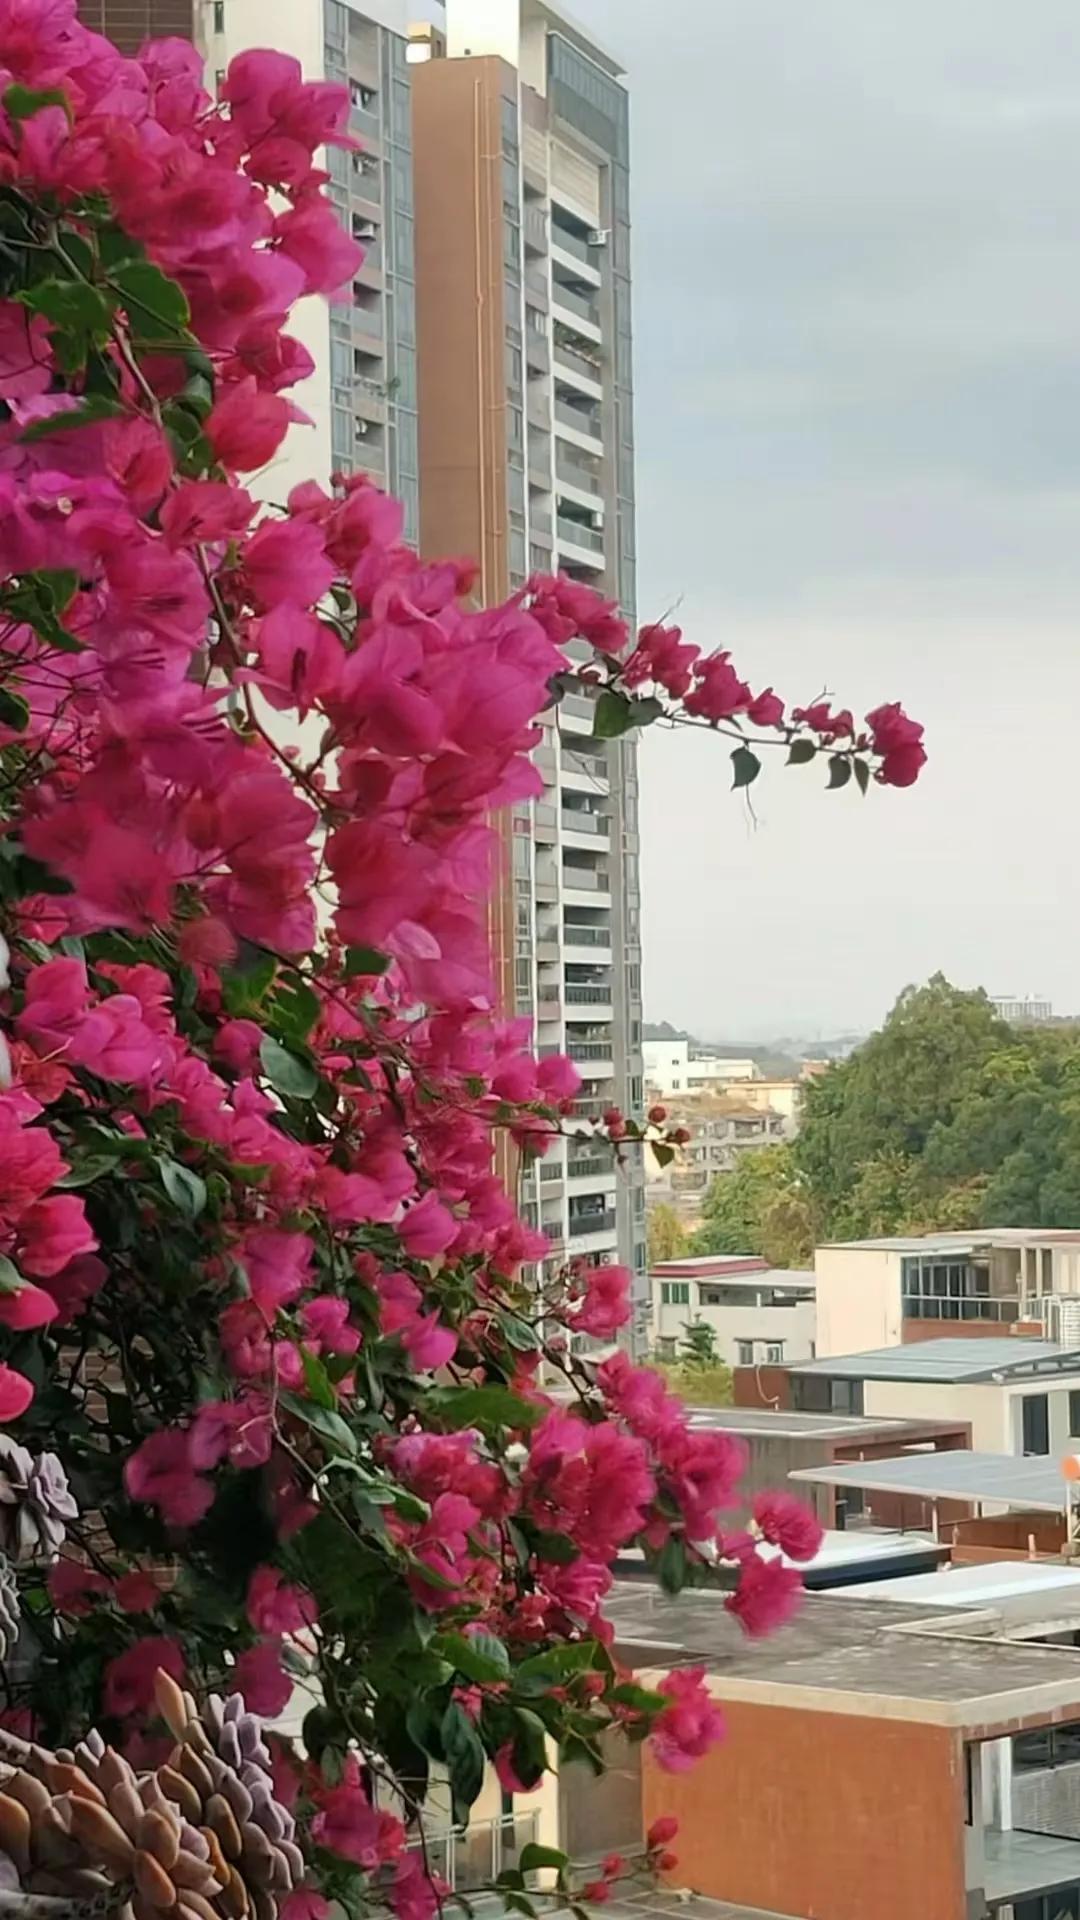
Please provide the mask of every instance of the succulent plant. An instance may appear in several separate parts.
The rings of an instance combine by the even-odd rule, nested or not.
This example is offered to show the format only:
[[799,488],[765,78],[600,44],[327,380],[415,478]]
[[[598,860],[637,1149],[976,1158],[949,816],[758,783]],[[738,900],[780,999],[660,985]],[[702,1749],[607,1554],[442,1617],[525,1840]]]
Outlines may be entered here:
[[166,1760],[151,1773],[139,1774],[93,1731],[72,1751],[49,1752],[0,1732],[0,1909],[22,1920],[62,1920],[116,1913],[120,1920],[248,1920],[276,1920],[279,1907],[305,1870],[291,1815],[275,1800],[260,1722],[235,1695],[224,1703],[214,1698],[200,1719],[194,1700],[163,1673],[157,1674],[155,1702],[175,1742]]
[[0,1660],[6,1659],[14,1650],[21,1627],[21,1613],[15,1571],[6,1557],[0,1553]]
[[0,1436],[0,1549],[16,1564],[55,1559],[66,1536],[65,1521],[78,1517],[78,1509],[62,1464],[56,1455],[46,1451],[36,1457],[5,1434]]

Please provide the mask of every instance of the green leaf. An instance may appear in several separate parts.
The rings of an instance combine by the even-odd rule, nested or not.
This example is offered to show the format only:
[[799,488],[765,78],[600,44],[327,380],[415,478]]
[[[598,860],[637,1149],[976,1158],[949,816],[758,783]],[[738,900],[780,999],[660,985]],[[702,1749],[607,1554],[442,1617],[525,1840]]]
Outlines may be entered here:
[[284,1097],[306,1100],[313,1096],[319,1086],[319,1077],[314,1067],[291,1052],[270,1035],[264,1035],[260,1048],[260,1058],[264,1075],[275,1090]]
[[474,1636],[459,1634],[440,1634],[435,1643],[439,1651],[462,1675],[478,1684],[493,1683],[506,1680],[510,1674],[509,1656],[503,1643],[494,1636],[482,1633]]
[[177,1208],[190,1219],[196,1219],[206,1207],[207,1193],[205,1182],[199,1174],[176,1160],[163,1156],[156,1156],[156,1162],[164,1189]]
[[278,963],[274,955],[254,948],[235,965],[222,973],[222,992],[228,1011],[235,1016],[249,1015],[259,1008],[266,993],[275,978]]
[[15,82],[6,88],[2,97],[2,105],[10,119],[17,122],[31,117],[44,108],[55,106],[62,107],[70,123],[72,117],[70,103],[65,92],[59,88],[53,88],[36,90]]
[[90,1185],[104,1173],[115,1170],[116,1160],[114,1156],[102,1154],[90,1154],[83,1158],[76,1159],[68,1172],[54,1183],[57,1188],[66,1190],[77,1189]]
[[870,781],[870,769],[867,763],[859,757],[853,761],[855,778],[863,796],[867,793]]
[[346,978],[361,976],[379,977],[387,971],[391,963],[391,956],[378,950],[364,946],[350,946],[345,949],[344,970]]
[[535,1904],[526,1893],[510,1888],[503,1890],[502,1903],[508,1910],[521,1915],[527,1920],[536,1920],[537,1910]]
[[676,1151],[675,1147],[663,1141],[649,1142],[649,1149],[661,1168],[666,1167],[675,1159]]
[[515,1772],[528,1787],[534,1786],[545,1770],[547,1763],[547,1731],[542,1720],[530,1708],[518,1707],[514,1709],[515,1730],[512,1745]]
[[666,1697],[658,1691],[646,1688],[630,1681],[618,1685],[609,1692],[607,1698],[641,1713],[657,1713],[667,1704]]
[[81,281],[54,278],[44,280],[14,296],[31,312],[40,314],[61,328],[83,331],[92,335],[107,336],[111,315],[111,306],[106,296],[101,290]]
[[279,982],[274,1002],[272,1018],[274,1026],[281,1029],[291,1041],[301,1045],[305,1043],[322,1010],[322,1003],[317,993],[302,979],[296,978]]
[[596,701],[592,738],[599,740],[615,739],[636,727],[649,724],[665,712],[663,702],[653,696],[633,698],[612,689],[605,689]]
[[30,715],[29,705],[24,698],[4,687],[0,687],[0,723],[17,731],[22,731],[28,723]]
[[133,260],[114,267],[110,275],[111,283],[120,294],[127,309],[133,332],[144,337],[147,332],[145,321],[149,317],[157,328],[170,334],[187,328],[190,318],[189,302],[180,286],[148,260]]
[[525,1844],[519,1857],[520,1870],[525,1873],[546,1868],[555,1868],[561,1873],[568,1864],[568,1856],[560,1849],[533,1842]]
[[321,1437],[334,1445],[349,1458],[357,1454],[357,1441],[351,1429],[340,1414],[289,1391],[280,1391],[279,1396],[280,1403]]
[[828,789],[841,789],[851,780],[852,766],[851,760],[843,757],[835,756],[831,760],[827,785]]
[[[86,397],[77,408],[59,412],[32,423],[19,433],[19,440],[24,443],[36,442],[53,435],[122,415],[127,411],[119,402],[103,394],[93,394]],[[75,583],[67,597],[60,605],[66,605],[77,587],[77,576],[71,575]],[[60,578],[58,574],[50,577]]]
[[741,745],[734,749],[731,755],[733,771],[732,789],[746,788],[753,783],[761,769],[761,762],[755,753],[748,747]]
[[6,1256],[0,1256],[0,1294],[9,1295],[20,1291],[26,1283],[24,1279],[12,1261]]
[[499,1322],[508,1345],[517,1351],[527,1352],[536,1351],[541,1343],[538,1335],[533,1327],[520,1317],[509,1312],[499,1314]]
[[577,1673],[591,1670],[595,1666],[598,1648],[594,1639],[552,1647],[517,1664],[514,1671],[516,1678],[542,1678],[560,1681]]
[[818,750],[815,742],[807,738],[797,738],[791,742],[787,758],[787,764],[792,765],[807,764],[815,758]]
[[318,1357],[305,1348],[301,1348],[301,1359],[308,1399],[320,1407],[331,1410],[336,1410],[336,1397],[325,1367]]
[[657,1577],[662,1588],[666,1593],[674,1595],[680,1592],[686,1584],[688,1571],[685,1545],[681,1539],[672,1536],[666,1543],[660,1554],[657,1566]]
[[483,1786],[486,1768],[486,1759],[483,1746],[471,1720],[459,1702],[452,1701],[443,1715],[440,1729],[442,1743],[456,1809],[469,1809],[479,1796]]
[[539,1559],[551,1564],[566,1565],[572,1564],[579,1556],[580,1551],[576,1544],[568,1535],[551,1531],[539,1530],[534,1537],[534,1547],[536,1555]]
[[426,1396],[426,1405],[449,1430],[455,1431],[470,1427],[504,1427],[513,1429],[530,1428],[541,1418],[543,1409],[521,1398],[506,1387],[493,1384],[479,1387],[458,1387],[440,1388]]

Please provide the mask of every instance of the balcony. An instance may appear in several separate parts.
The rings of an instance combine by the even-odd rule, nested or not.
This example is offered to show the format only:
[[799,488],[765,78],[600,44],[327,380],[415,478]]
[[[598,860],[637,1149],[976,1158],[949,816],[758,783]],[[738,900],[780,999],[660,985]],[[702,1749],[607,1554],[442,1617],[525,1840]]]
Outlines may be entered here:
[[350,112],[350,132],[363,139],[377,142],[381,140],[381,122],[377,112],[354,104]]
[[426,1828],[423,1838],[410,1841],[409,1851],[423,1850],[426,1870],[443,1878],[452,1890],[466,1892],[487,1887],[502,1873],[515,1867],[525,1847],[537,1841],[538,1818],[535,1813],[509,1815],[486,1821],[471,1821],[465,1830]]
[[592,387],[600,388],[602,384],[603,370],[600,363],[557,337],[555,338],[554,355],[557,365],[572,376],[586,380]]
[[611,884],[610,875],[606,869],[600,868],[571,866],[564,861],[562,873],[563,887],[572,890],[609,893]]
[[603,797],[610,791],[610,770],[606,755],[589,755],[578,750],[564,749],[562,761],[562,782],[586,793]]
[[570,518],[560,513],[557,517],[557,529],[560,543],[564,542],[580,549],[599,556],[602,562],[604,550],[604,539],[603,532],[585,523]]
[[555,279],[552,284],[551,293],[552,305],[584,321],[599,333],[600,329],[600,310],[597,302],[579,294]]
[[561,1161],[546,1159],[539,1164],[539,1177],[542,1183],[550,1184],[563,1179],[564,1175],[564,1167]]
[[612,1054],[612,1044],[610,1038],[602,1040],[579,1041],[569,1040],[565,1049],[569,1058],[576,1062],[610,1061]]
[[594,461],[563,441],[558,447],[556,454],[556,477],[580,491],[600,498],[602,493],[600,474]]
[[585,1155],[566,1161],[566,1176],[568,1180],[598,1179],[610,1176],[614,1177],[615,1171],[612,1156],[608,1155]]
[[567,983],[563,989],[563,998],[568,1005],[583,1006],[607,1006],[611,1004],[612,988],[607,984],[591,984]]
[[547,213],[544,207],[534,202],[527,202],[524,209],[523,235],[527,251],[546,256],[549,242],[549,231]]
[[550,238],[551,246],[583,262],[594,272],[599,273],[596,257],[596,249],[583,237],[553,220],[550,230]]
[[585,1096],[573,1100],[570,1104],[570,1116],[577,1119],[599,1121],[612,1104],[612,1100],[605,1097]]
[[613,1208],[602,1212],[583,1214],[575,1216],[572,1211],[568,1223],[568,1232],[571,1240],[585,1239],[601,1236],[608,1238],[616,1233],[617,1214]]
[[524,274],[524,285],[527,293],[544,311],[548,309],[550,297],[550,288],[548,275],[545,271],[527,265]]
[[582,435],[597,443],[598,450],[602,452],[602,431],[599,412],[575,407],[564,400],[556,398],[554,405],[554,416],[557,424]]
[[610,950],[612,938],[610,928],[567,924],[564,929],[563,944],[568,947],[590,947]]
[[609,838],[609,823],[606,815],[595,814],[581,809],[572,809],[564,807],[561,813],[562,828],[564,832],[605,838]]
[[553,528],[553,517],[550,508],[537,505],[530,508],[529,523],[530,533],[543,536],[550,540]]
[[545,375],[551,367],[551,349],[547,335],[528,328],[525,335],[525,356],[527,367],[531,370]]

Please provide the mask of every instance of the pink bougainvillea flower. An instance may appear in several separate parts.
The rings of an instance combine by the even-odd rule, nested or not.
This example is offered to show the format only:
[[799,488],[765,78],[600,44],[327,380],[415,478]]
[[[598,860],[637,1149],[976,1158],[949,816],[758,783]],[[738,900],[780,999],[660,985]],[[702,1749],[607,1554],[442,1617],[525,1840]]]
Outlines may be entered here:
[[175,1640],[167,1637],[150,1637],[140,1640],[110,1661],[105,1668],[104,1704],[106,1713],[120,1719],[148,1712],[153,1705],[155,1677],[160,1669],[179,1682],[184,1679],[185,1665],[182,1649]]
[[284,1582],[282,1574],[275,1568],[264,1566],[256,1569],[250,1578],[246,1607],[248,1619],[255,1631],[262,1635],[279,1637],[299,1632],[314,1625],[318,1618],[318,1608],[314,1596],[302,1587]]
[[0,1424],[16,1420],[27,1410],[34,1398],[34,1386],[21,1372],[0,1361]]
[[261,1640],[257,1645],[247,1648],[237,1656],[229,1691],[242,1693],[247,1708],[263,1717],[273,1720],[283,1712],[292,1695],[294,1683],[284,1669],[281,1659],[281,1642],[279,1638]]
[[764,1540],[779,1547],[788,1558],[803,1563],[813,1560],[820,1549],[824,1535],[820,1523],[812,1510],[794,1496],[781,1490],[759,1492],[753,1499],[751,1512]]
[[779,1559],[766,1561],[756,1554],[743,1561],[737,1589],[725,1599],[724,1604],[751,1638],[763,1636],[786,1624],[797,1611],[803,1592],[802,1576],[796,1569],[785,1566]]
[[658,1690],[669,1702],[653,1723],[651,1745],[658,1763],[666,1772],[681,1772],[687,1770],[724,1736],[724,1720],[720,1710],[711,1699],[705,1685],[705,1667],[677,1669],[662,1681]]

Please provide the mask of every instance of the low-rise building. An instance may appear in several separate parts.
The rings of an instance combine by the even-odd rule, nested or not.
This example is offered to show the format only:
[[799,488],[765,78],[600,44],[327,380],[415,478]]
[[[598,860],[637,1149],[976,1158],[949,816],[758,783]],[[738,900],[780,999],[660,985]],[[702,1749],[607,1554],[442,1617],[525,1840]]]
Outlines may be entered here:
[[783,1366],[814,1357],[815,1348],[814,1274],[806,1271],[777,1269],[761,1258],[705,1255],[656,1263],[651,1270],[654,1350],[659,1358],[674,1358],[689,1325],[704,1324],[712,1330],[718,1357],[729,1366],[769,1365]]
[[839,1354],[955,1333],[973,1337],[1017,1331],[1080,1345],[1080,1230],[995,1228],[849,1241],[822,1246],[816,1250],[819,1355]]
[[970,1427],[972,1448],[992,1453],[1065,1456],[1080,1449],[1080,1349],[1034,1339],[970,1339],[954,1337],[843,1355],[830,1355],[796,1365],[788,1371],[790,1403],[795,1410],[819,1414],[838,1413],[890,1418],[962,1421]]
[[758,1068],[753,1058],[727,1058],[708,1053],[687,1037],[643,1040],[644,1076],[647,1090],[658,1097],[667,1098],[734,1082],[753,1081],[758,1075]]
[[[616,1588],[607,1605],[621,1654],[646,1680],[680,1663],[705,1666],[709,1689],[722,1702],[728,1738],[683,1775],[660,1771],[647,1744],[641,1751],[643,1823],[665,1812],[678,1818],[676,1882],[696,1893],[771,1916],[814,1916],[814,1920],[1053,1920],[1080,1911],[1080,1651],[1044,1643],[1037,1624],[1011,1620],[1007,1607],[954,1609],[886,1600],[809,1595],[794,1622],[764,1640],[745,1640],[715,1592],[686,1592],[674,1599],[629,1582]],[[1038,1645],[1016,1637],[1034,1629]]]
[[[662,1204],[671,1205],[686,1229],[694,1229],[701,1223],[705,1198],[712,1181],[719,1175],[733,1171],[743,1155],[781,1144],[794,1137],[799,1125],[796,1100],[784,1100],[784,1090],[797,1089],[799,1083],[749,1082],[666,1100],[668,1129],[681,1128],[688,1137],[673,1158],[660,1163],[652,1149],[645,1149],[646,1199],[649,1208]],[[773,1094],[781,1103],[773,1105]]]

